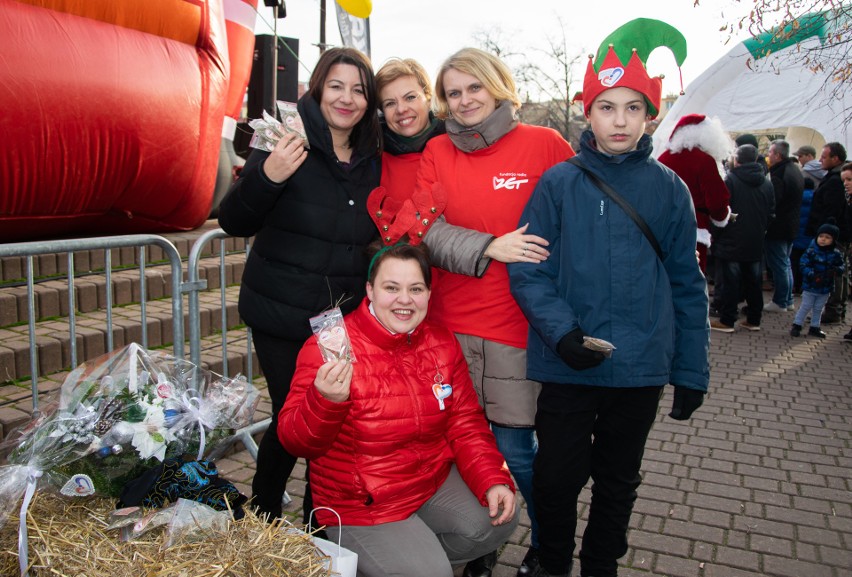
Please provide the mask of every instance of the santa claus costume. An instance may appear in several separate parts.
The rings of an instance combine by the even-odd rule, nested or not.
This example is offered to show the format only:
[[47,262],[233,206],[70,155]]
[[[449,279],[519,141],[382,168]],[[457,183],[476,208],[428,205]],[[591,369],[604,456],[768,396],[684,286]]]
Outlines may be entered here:
[[729,221],[731,213],[729,204],[730,194],[723,180],[724,172],[721,162],[731,156],[735,147],[733,142],[718,119],[705,117],[699,114],[689,114],[680,119],[674,129],[665,150],[657,160],[671,169],[685,182],[690,191],[695,209],[698,229],[697,233],[697,248],[702,272],[706,272],[707,250],[711,243],[710,223],[720,227],[726,226]]

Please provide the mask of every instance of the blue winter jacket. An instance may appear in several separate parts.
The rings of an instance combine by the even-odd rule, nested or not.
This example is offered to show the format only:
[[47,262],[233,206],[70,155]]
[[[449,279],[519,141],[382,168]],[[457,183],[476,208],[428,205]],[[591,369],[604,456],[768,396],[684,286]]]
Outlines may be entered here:
[[844,262],[842,253],[836,247],[836,242],[824,247],[817,245],[816,240],[812,240],[809,247],[802,255],[799,264],[802,275],[802,287],[804,291],[819,294],[827,294],[831,292],[834,286],[835,276],[844,274]]
[[[544,173],[521,217],[520,224],[529,223],[528,233],[549,239],[551,255],[543,264],[517,263],[508,266],[512,292],[530,322],[527,358],[528,378],[544,382],[619,387],[661,386],[669,383],[706,392],[709,380],[709,332],[707,287],[695,256],[696,220],[689,191],[677,175],[650,157],[652,140],[645,134],[634,152],[613,156],[597,152],[591,131],[583,133],[579,160],[621,194],[647,222],[662,248],[664,259],[662,263],[636,224],[576,167],[563,162]],[[570,368],[555,351],[561,338],[579,326],[586,334],[613,342],[616,348],[611,357],[595,368],[579,371]]]

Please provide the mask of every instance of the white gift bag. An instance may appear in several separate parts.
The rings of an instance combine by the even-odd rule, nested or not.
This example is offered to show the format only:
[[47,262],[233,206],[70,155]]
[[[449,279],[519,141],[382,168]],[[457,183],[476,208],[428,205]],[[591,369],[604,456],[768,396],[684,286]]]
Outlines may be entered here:
[[[323,553],[329,557],[330,567],[325,566],[331,570],[334,575],[339,575],[342,577],[356,577],[358,558],[358,554],[340,545],[340,535],[337,544],[312,535],[312,541]],[[342,534],[342,523],[339,514],[331,508],[325,507],[317,507],[312,510],[310,518],[313,518],[313,512],[321,509],[331,511],[337,518]],[[309,524],[308,529],[310,533],[311,528]]]

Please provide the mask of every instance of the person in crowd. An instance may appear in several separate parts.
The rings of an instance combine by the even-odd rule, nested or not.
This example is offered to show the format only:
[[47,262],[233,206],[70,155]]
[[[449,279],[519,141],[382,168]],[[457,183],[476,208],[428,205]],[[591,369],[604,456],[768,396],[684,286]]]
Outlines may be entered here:
[[656,120],[649,121],[646,125],[645,133],[649,135],[653,135],[656,131],[659,126],[660,122],[657,118]]
[[793,156],[797,158],[804,177],[809,177],[812,179],[814,188],[819,184],[824,177],[827,171],[823,169],[820,162],[816,157],[816,149],[812,146],[808,145],[804,145],[799,147]]
[[738,327],[751,331],[759,331],[763,309],[762,280],[762,263],[764,248],[764,237],[774,210],[774,187],[766,177],[757,161],[758,151],[754,146],[746,144],[737,148],[731,169],[725,179],[725,184],[730,188],[731,208],[738,217],[726,227],[714,229],[714,255],[723,275],[720,318],[711,320],[711,329],[727,333],[734,333],[741,293],[745,295],[747,306],[747,319],[736,323]]
[[[844,146],[837,142],[829,142],[823,147],[820,159],[821,166],[828,172],[815,190],[806,232],[811,236],[815,236],[818,228],[830,218],[834,218],[839,228],[839,237],[835,239],[836,246],[847,258],[846,253],[852,231],[846,220],[847,200],[841,176],[841,170],[847,158],[847,152]],[[838,323],[845,319],[846,302],[848,294],[845,279],[840,278],[835,281],[835,286],[830,295],[823,314],[822,322],[826,324]]]
[[[583,108],[592,128],[582,135],[579,167],[566,161],[544,173],[519,221],[530,224],[526,232],[550,239],[550,257],[542,263],[518,262],[509,265],[512,292],[531,325],[528,347],[528,377],[542,382],[536,419],[539,451],[535,461],[533,483],[540,534],[540,577],[571,575],[579,493],[591,476],[592,498],[580,553],[581,576],[615,577],[618,559],[627,552],[627,530],[639,483],[643,451],[666,383],[675,385],[671,417],[685,421],[701,405],[709,382],[709,328],[706,284],[695,255],[697,227],[689,191],[679,177],[651,157],[651,138],[643,134],[646,121],[658,115],[662,80],[649,77],[631,35],[623,30],[647,19],[625,24],[618,32],[623,43],[601,45],[596,62],[590,59],[583,85]],[[615,189],[642,219],[660,247],[660,255],[632,217],[604,193],[591,175]],[[615,346],[608,357],[601,349],[607,344],[585,338],[603,339]],[[604,70],[621,70],[623,74],[603,74]]]
[[809,246],[813,238],[808,236],[805,232],[809,215],[815,187],[814,181],[812,177],[806,175],[804,178],[802,202],[800,209],[799,224],[799,234],[793,242],[791,252],[791,264],[793,275],[793,295],[800,295],[802,291],[802,277],[799,262],[803,253]]
[[358,554],[358,576],[452,577],[452,565],[474,560],[506,543],[519,521],[513,486],[473,388],[461,347],[451,331],[426,319],[430,300],[431,270],[425,246],[399,243],[383,247],[375,246],[366,286],[367,298],[344,319],[353,358],[324,361],[316,338],[308,339],[300,353],[290,392],[278,420],[277,431],[282,444],[291,453],[311,460],[310,478],[316,506],[332,508],[340,517],[340,527],[333,513],[317,509],[318,522],[326,525],[329,538]]
[[793,276],[790,258],[793,240],[798,236],[800,210],[804,186],[803,176],[795,161],[789,157],[790,144],[783,140],[776,140],[771,143],[769,150],[769,173],[775,196],[775,216],[770,223],[766,232],[765,253],[767,268],[771,271],[774,287],[773,297],[763,308],[764,312],[774,313],[793,310]]
[[700,114],[688,114],[679,119],[666,146],[666,150],[658,157],[659,162],[673,170],[684,182],[690,191],[695,209],[698,228],[698,243],[696,248],[699,253],[701,271],[707,273],[707,252],[711,242],[711,223],[714,227],[721,228],[727,225],[731,216],[731,210],[729,203],[730,193],[723,180],[724,172],[722,161],[730,157],[734,148],[733,142],[718,119],[712,119]]
[[[847,163],[841,166],[841,179],[844,186],[847,205],[846,208],[846,220],[847,230],[852,231],[852,163]],[[847,243],[847,252],[845,262],[847,269],[847,273],[849,276],[849,283],[852,284],[852,266],[849,265],[852,261],[849,253],[852,252],[852,243]],[[852,342],[852,328],[843,337],[846,342]]]
[[712,318],[717,318],[721,315],[723,284],[723,276],[721,267],[717,266],[715,253],[711,248],[708,257],[708,263],[712,276],[713,291],[711,295],[709,310],[709,316]]
[[826,335],[821,329],[821,320],[823,309],[834,286],[835,277],[844,275],[844,261],[842,253],[837,249],[835,240],[839,235],[839,229],[832,218],[818,229],[816,237],[803,255],[800,263],[803,279],[802,303],[796,315],[789,334],[794,337],[800,336],[806,317],[810,314],[810,325],[807,335],[825,339]]
[[[302,139],[288,134],[269,152],[253,150],[238,178],[222,201],[218,218],[220,226],[232,236],[255,236],[242,279],[238,305],[240,315],[251,329],[255,349],[272,401],[272,421],[259,446],[256,472],[252,483],[253,503],[260,514],[271,518],[280,517],[284,490],[297,458],[283,448],[277,436],[277,419],[289,390],[299,350],[311,333],[309,318],[338,305],[345,313],[354,310],[363,297],[367,267],[364,249],[378,235],[366,207],[368,193],[380,183],[380,138],[375,81],[369,58],[352,48],[335,48],[323,52],[311,76],[308,91],[296,105],[306,130],[309,151]],[[311,510],[309,486],[305,496],[306,513]]]
[[[510,293],[506,264],[514,262],[540,263],[549,256],[547,239],[526,232],[526,226],[517,224],[523,208],[543,171],[573,155],[572,147],[554,130],[520,123],[516,115],[520,105],[515,82],[508,67],[496,56],[475,48],[465,48],[450,56],[441,66],[436,78],[435,107],[439,118],[445,119],[447,134],[433,138],[425,147],[417,179],[417,192],[431,191],[447,198],[441,221],[432,226],[424,238],[440,270],[430,309],[431,319],[450,328],[460,340],[477,394],[497,440],[497,444],[525,500],[531,524],[531,543],[518,572],[519,577],[530,575],[537,566],[538,532],[532,488],[532,466],[537,447],[533,421],[540,384],[526,379],[527,321]],[[480,571],[467,571],[466,577],[487,577],[496,563],[496,552],[482,559]]]
[[386,62],[376,74],[376,82],[379,99],[379,107],[382,113],[381,121],[383,137],[382,174],[381,183],[388,195],[401,201],[408,199],[414,191],[418,167],[423,150],[430,139],[445,132],[444,123],[431,112],[432,90],[430,80],[426,71],[416,60],[393,58]]
[[[735,139],[735,146],[738,147],[746,144],[750,144],[760,151],[760,148],[757,137],[753,134],[749,133],[744,133],[739,135]],[[765,175],[768,174],[769,170],[766,159],[760,152],[758,158],[758,163],[761,167]]]

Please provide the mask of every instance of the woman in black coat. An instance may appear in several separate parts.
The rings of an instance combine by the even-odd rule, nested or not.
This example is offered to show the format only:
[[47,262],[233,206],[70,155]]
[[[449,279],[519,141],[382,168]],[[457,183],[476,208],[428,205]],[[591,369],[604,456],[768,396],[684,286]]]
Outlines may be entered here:
[[[338,305],[345,315],[355,309],[365,295],[366,271],[365,248],[378,234],[367,210],[366,199],[380,181],[380,135],[374,74],[368,57],[353,48],[334,48],[323,53],[309,81],[309,90],[296,105],[305,127],[309,150],[301,139],[288,134],[270,152],[254,149],[220,206],[219,224],[230,236],[256,236],[243,275],[239,300],[239,314],[252,331],[255,350],[268,387],[272,403],[272,423],[260,443],[252,489],[255,509],[271,518],[281,516],[282,498],[296,459],[285,451],[277,437],[277,417],[288,393],[299,349],[311,334],[309,318]],[[306,488],[305,509],[310,510],[309,492]]]

